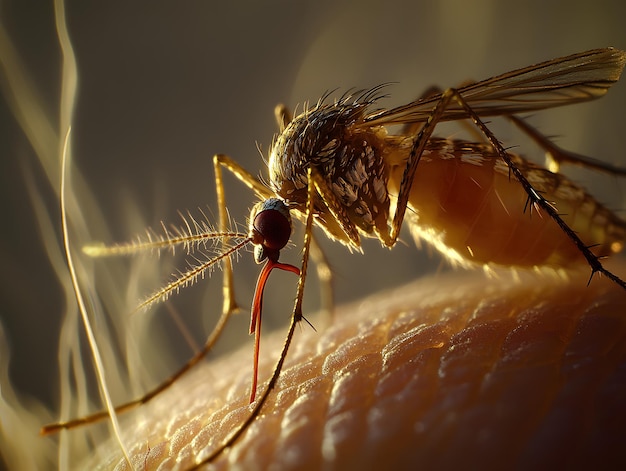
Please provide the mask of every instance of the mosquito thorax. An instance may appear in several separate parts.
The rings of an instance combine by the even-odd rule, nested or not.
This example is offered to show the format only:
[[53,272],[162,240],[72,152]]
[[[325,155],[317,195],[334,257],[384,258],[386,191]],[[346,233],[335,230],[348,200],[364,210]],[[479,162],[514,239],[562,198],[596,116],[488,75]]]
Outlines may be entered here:
[[[332,104],[320,104],[295,117],[275,139],[269,154],[268,165],[270,185],[275,192],[295,207],[302,209],[306,202],[307,194],[308,168],[313,167],[324,176],[337,200],[345,209],[347,216],[356,227],[369,234],[375,230],[386,231],[389,202],[387,191],[388,170],[385,164],[385,141],[386,131],[382,128],[370,127],[363,123],[367,107],[374,99],[367,94],[360,97],[347,97]],[[343,239],[341,232],[334,223],[333,218],[322,205],[316,205],[315,209],[324,228],[334,237]]]
[[280,251],[288,242],[290,238],[292,228],[290,212],[288,207],[284,201],[278,198],[269,198],[255,205],[251,212],[249,232],[252,242],[255,246],[254,254],[256,263],[260,263],[266,259],[277,261]]
[[306,202],[307,170],[309,166],[315,166],[331,180],[334,174],[349,168],[354,158],[354,148],[356,143],[361,144],[363,140],[369,141],[372,137],[362,132],[356,137],[353,132],[353,126],[362,121],[367,105],[342,101],[334,104],[321,104],[295,117],[275,139],[269,153],[268,166],[271,185],[275,192],[291,202],[302,203]]

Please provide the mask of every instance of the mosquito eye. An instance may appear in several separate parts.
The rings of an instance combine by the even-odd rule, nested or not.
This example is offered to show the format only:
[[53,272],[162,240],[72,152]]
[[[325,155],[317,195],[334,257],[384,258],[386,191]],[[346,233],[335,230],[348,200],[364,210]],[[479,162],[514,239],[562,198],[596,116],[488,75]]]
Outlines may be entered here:
[[261,235],[263,239],[262,246],[275,252],[281,249],[288,243],[291,233],[291,224],[288,209],[284,203],[277,199],[271,199],[262,203],[259,211],[253,219],[253,229]]

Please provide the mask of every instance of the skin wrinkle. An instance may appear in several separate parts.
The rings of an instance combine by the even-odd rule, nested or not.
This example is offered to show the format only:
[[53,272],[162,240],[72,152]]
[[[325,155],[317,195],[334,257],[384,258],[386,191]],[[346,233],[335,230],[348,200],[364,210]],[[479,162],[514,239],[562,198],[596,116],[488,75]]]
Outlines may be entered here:
[[[584,270],[565,281],[549,274],[520,273],[518,282],[504,270],[498,279],[487,279],[473,271],[425,279],[338,310],[334,324],[320,332],[299,328],[281,377],[264,410],[237,445],[216,462],[216,470],[235,466],[247,469],[355,469],[479,466],[510,468],[578,466],[623,461],[626,381],[626,293],[606,280],[594,279],[588,288]],[[160,465],[190,467],[193,455],[208,453],[248,415],[249,345],[228,357],[200,366],[153,403],[121,420],[132,453],[142,469],[155,469]],[[283,333],[279,331],[263,337],[264,358],[260,378],[265,382],[275,361]],[[118,449],[108,443],[110,468],[126,469]]]

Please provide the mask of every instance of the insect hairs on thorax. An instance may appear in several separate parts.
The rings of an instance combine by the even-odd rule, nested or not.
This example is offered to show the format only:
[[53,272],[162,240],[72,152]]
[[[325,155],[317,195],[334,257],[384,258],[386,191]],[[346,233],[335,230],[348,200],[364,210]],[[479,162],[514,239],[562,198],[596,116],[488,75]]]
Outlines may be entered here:
[[[387,190],[389,172],[385,162],[385,144],[386,130],[382,127],[370,127],[363,124],[363,119],[369,105],[374,101],[375,97],[363,95],[356,99],[347,96],[332,104],[318,103],[314,108],[306,110],[291,121],[282,133],[276,137],[270,151],[269,164],[270,185],[275,192],[296,208],[303,208],[306,202],[307,188],[307,169],[312,166],[325,178],[335,196],[345,209],[350,220],[354,225],[368,235],[384,233],[388,234],[388,219],[390,202]],[[324,195],[317,195],[314,204],[316,215],[324,228],[332,237],[342,240],[341,230],[323,202]]]

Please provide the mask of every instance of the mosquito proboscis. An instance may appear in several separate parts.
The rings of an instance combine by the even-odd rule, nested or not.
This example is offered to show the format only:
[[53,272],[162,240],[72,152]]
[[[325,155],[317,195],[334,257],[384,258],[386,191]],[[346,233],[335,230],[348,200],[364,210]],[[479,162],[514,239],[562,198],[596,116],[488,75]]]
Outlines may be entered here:
[[[134,242],[111,246],[94,245],[84,248],[91,257],[130,254],[143,250],[159,251],[181,245],[190,253],[213,243],[220,254],[191,263],[187,269],[140,304],[142,308],[164,300],[218,264],[224,268],[224,306],[220,320],[202,350],[161,386],[139,399],[115,408],[117,413],[151,400],[199,361],[211,349],[236,306],[233,288],[231,256],[252,243],[257,263],[264,262],[253,299],[250,332],[255,334],[254,365],[250,402],[257,400],[250,415],[212,455],[198,461],[198,466],[214,459],[234,443],[257,417],[279,376],[298,322],[303,319],[302,301],[315,224],[328,236],[355,250],[361,250],[361,237],[375,237],[389,249],[395,245],[405,220],[414,237],[428,241],[454,262],[463,265],[499,265],[515,267],[551,266],[563,269],[587,261],[592,275],[600,273],[626,290],[626,282],[603,266],[601,259],[622,250],[626,236],[626,222],[556,170],[557,164],[573,164],[624,176],[626,170],[561,149],[519,117],[518,114],[600,98],[618,80],[626,62],[626,52],[607,47],[558,58],[457,88],[428,94],[408,104],[390,109],[371,109],[381,101],[383,86],[346,95],[329,104],[327,96],[294,118],[283,105],[275,109],[280,131],[274,140],[268,158],[268,184],[259,180],[226,155],[216,155],[214,165],[220,223],[216,229],[207,221],[186,217],[181,227],[154,232]],[[267,386],[256,399],[263,291],[271,271],[275,268],[295,273],[299,278],[291,322],[280,357]],[[547,152],[554,164],[551,171],[506,150],[482,119],[498,115],[510,120]],[[262,200],[252,208],[248,232],[229,231],[222,168],[229,170]],[[433,137],[438,122],[470,120],[482,137],[482,143]],[[279,263],[279,255],[290,239],[293,215],[305,224],[301,266]],[[49,433],[106,418],[107,411],[92,416],[45,426],[41,433]],[[389,126],[403,125],[401,132],[392,133]]]

